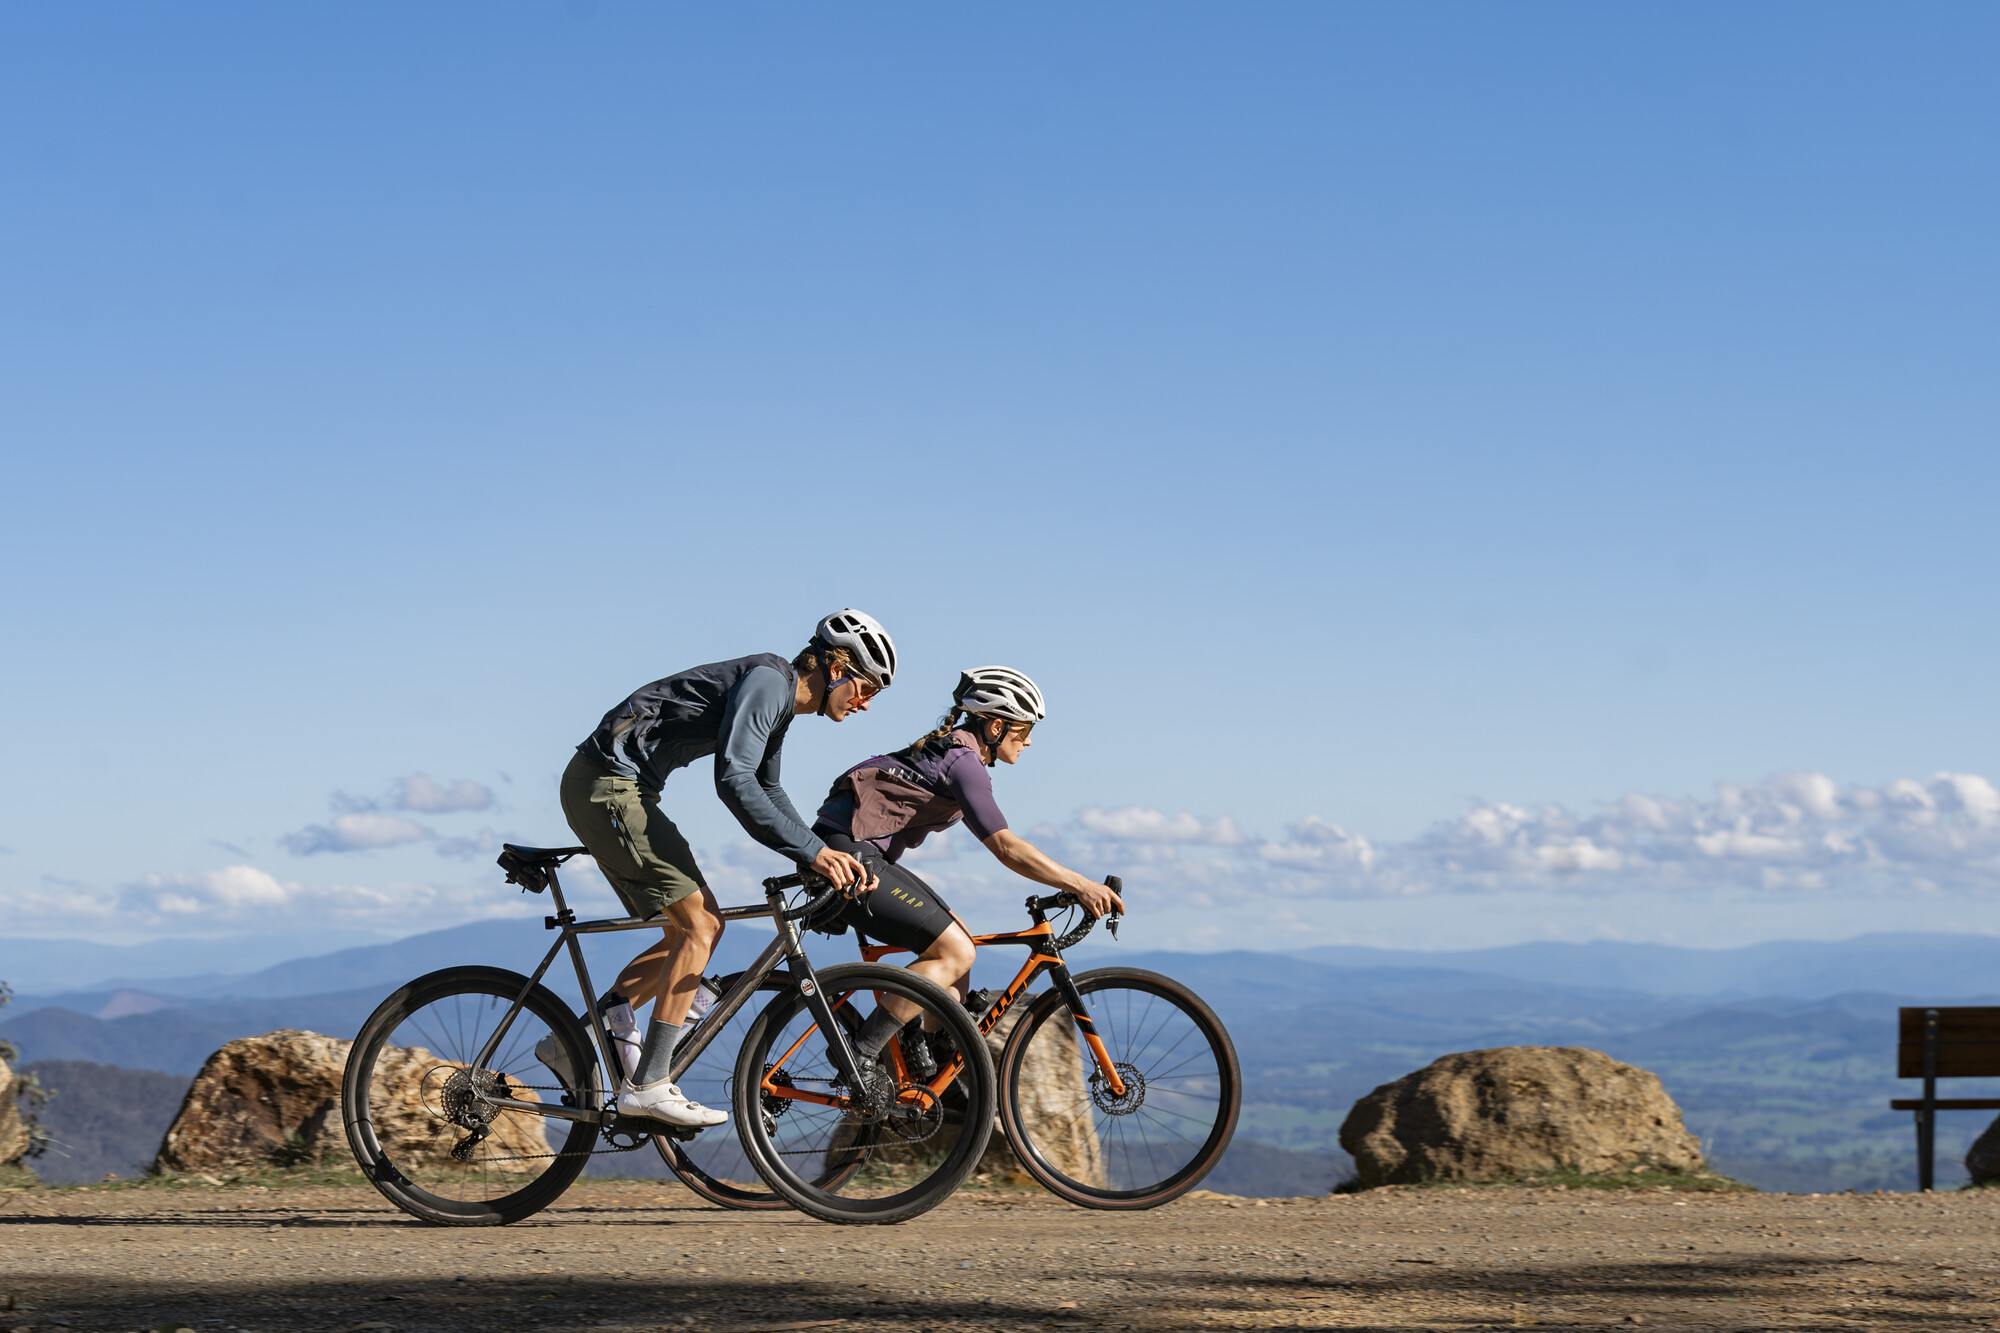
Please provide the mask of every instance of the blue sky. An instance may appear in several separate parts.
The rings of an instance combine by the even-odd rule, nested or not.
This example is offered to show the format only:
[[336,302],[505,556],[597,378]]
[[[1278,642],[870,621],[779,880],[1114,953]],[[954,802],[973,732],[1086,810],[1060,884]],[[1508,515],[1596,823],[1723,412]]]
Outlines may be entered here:
[[[704,659],[795,648],[819,613],[852,603],[892,627],[907,669],[874,713],[839,726],[801,718],[786,769],[803,805],[844,765],[923,730],[963,665],[1002,660],[1036,676],[1054,710],[1027,762],[999,779],[1009,817],[1094,873],[1120,869],[1153,908],[1150,943],[1480,945],[1555,933],[1724,943],[1894,927],[2000,929],[1993,593],[1996,255],[1996,12],[1980,5],[1456,5],[691,7],[578,5],[15,7],[0,14],[0,550],[0,904],[20,933],[110,939],[241,932],[269,947],[421,929],[515,906],[493,881],[491,839],[563,840],[553,779],[598,715],[640,682]],[[738,888],[765,868],[693,772],[666,798],[719,880]],[[998,913],[1019,896],[974,847],[928,863],[959,901]],[[324,851],[339,815],[374,817],[378,847]]]

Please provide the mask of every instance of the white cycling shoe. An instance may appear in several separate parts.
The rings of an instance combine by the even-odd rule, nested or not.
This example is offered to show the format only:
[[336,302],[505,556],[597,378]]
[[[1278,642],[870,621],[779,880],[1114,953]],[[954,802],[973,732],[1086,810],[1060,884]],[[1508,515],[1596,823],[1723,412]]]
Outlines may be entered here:
[[725,1123],[727,1114],[687,1099],[671,1081],[662,1080],[652,1084],[636,1086],[628,1082],[621,1082],[615,1109],[619,1116],[651,1120],[682,1128],[706,1128]]

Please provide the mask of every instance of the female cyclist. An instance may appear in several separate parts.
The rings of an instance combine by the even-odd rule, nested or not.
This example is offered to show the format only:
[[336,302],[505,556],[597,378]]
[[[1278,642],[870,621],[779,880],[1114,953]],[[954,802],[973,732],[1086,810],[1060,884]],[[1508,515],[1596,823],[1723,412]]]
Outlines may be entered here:
[[[1030,732],[1045,714],[1043,696],[1029,677],[1005,666],[982,666],[963,671],[940,726],[902,750],[866,760],[840,775],[817,814],[813,831],[830,848],[856,857],[876,879],[875,887],[857,893],[837,914],[815,921],[812,928],[837,934],[849,925],[873,940],[914,950],[919,956],[910,969],[966,998],[975,947],[964,924],[926,882],[897,863],[905,852],[961,820],[1009,870],[1043,885],[1073,893],[1092,917],[1125,910],[1113,890],[1057,863],[1011,829],[994,800],[990,771],[995,762],[1015,764],[1031,743]],[[863,1026],[856,1041],[870,1066],[897,1029],[917,1012],[914,1006],[885,996],[883,1005]]]

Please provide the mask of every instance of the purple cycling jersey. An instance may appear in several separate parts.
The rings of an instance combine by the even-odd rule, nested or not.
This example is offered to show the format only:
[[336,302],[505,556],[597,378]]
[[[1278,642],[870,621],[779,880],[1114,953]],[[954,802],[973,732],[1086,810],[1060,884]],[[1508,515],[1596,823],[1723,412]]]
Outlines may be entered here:
[[932,833],[963,820],[976,837],[983,841],[1009,826],[993,797],[990,772],[980,760],[974,735],[963,729],[951,733],[948,744],[928,746],[908,758],[879,755],[851,768],[838,779],[816,815],[816,824],[878,846],[892,863]]

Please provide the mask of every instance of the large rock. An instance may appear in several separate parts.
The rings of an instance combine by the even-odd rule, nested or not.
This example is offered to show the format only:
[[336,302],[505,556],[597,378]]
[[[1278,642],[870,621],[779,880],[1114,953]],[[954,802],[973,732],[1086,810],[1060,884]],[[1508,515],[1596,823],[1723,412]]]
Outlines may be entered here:
[[22,1091],[19,1076],[15,1074],[4,1059],[0,1059],[0,1164],[15,1163],[28,1151],[32,1142],[30,1134],[17,1105],[17,1098]]
[[[351,1162],[340,1105],[341,1078],[352,1043],[305,1031],[282,1030],[230,1042],[212,1055],[196,1077],[160,1147],[154,1169],[168,1173]],[[430,1077],[433,1104],[439,1075],[464,1065],[438,1059],[422,1047],[387,1048],[379,1055],[376,1068],[375,1132],[392,1160],[405,1171],[451,1166],[449,1154],[464,1132],[427,1110],[425,1080]],[[538,1117],[502,1114],[494,1123],[494,1133],[479,1146],[479,1160],[491,1170],[540,1170],[537,1162],[510,1163],[507,1158],[551,1151]],[[538,1100],[534,1091],[522,1089],[520,1100]]]
[[1987,1185],[2000,1183],[2000,1116],[1972,1143],[1963,1162],[1974,1185]]
[[1340,1130],[1340,1143],[1355,1158],[1359,1183],[1365,1187],[1433,1181],[1500,1181],[1562,1171],[1590,1174],[1620,1174],[1643,1168],[1690,1172],[1703,1168],[1701,1148],[1655,1075],[1590,1049],[1569,1047],[1508,1047],[1448,1055],[1423,1069],[1377,1089],[1356,1103]]

